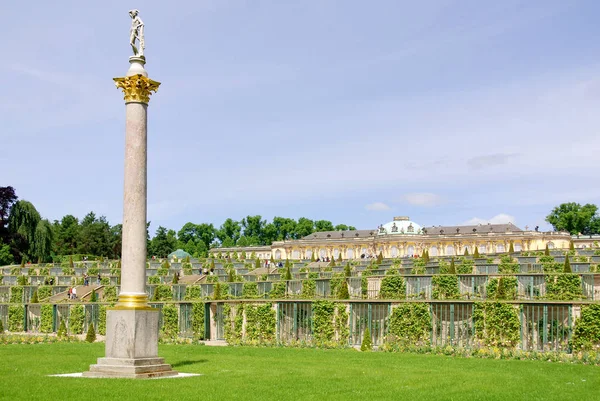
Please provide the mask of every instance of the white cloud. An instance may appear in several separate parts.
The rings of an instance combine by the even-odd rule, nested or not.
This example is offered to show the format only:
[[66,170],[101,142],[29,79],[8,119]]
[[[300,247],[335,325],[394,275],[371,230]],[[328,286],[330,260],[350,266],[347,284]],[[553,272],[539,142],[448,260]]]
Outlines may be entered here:
[[516,224],[516,220],[515,217],[507,214],[501,213],[489,219],[484,219],[475,217],[463,223],[463,225],[469,225],[486,224],[490,223],[491,224],[507,224],[509,223]]
[[438,205],[443,203],[443,198],[437,194],[429,193],[409,193],[401,196],[401,201],[416,206],[430,207]]
[[390,207],[386,204],[382,202],[375,202],[365,206],[366,210],[375,211],[385,211],[390,210]]

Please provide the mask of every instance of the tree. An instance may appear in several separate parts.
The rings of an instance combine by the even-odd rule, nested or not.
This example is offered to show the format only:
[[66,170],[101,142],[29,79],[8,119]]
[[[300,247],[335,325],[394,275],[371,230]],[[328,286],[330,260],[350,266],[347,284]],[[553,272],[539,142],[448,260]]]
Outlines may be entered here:
[[11,246],[13,254],[19,260],[27,259],[31,260],[34,256],[33,252],[35,240],[35,234],[38,224],[42,218],[32,203],[24,200],[19,200],[12,205],[8,219],[8,229],[11,240]]
[[349,262],[345,265],[344,269],[344,273],[345,277],[351,277],[351,268]]
[[337,298],[340,299],[349,299],[350,297],[348,289],[348,284],[345,278],[340,284],[338,287],[338,291]]
[[313,233],[314,231],[314,222],[311,220],[307,218],[302,217],[298,219],[298,222],[296,226],[296,232],[295,239],[300,239],[309,235]]
[[325,220],[319,220],[315,222],[315,231],[320,232],[330,231],[334,231],[334,227],[331,221]]
[[342,252],[339,252],[338,255],[338,262],[342,262]]
[[480,256],[478,249],[477,245],[476,247],[475,245],[474,258],[479,258]]
[[98,298],[96,293],[94,288],[93,290],[92,288],[92,291],[90,295],[90,302],[97,302]]
[[346,231],[348,230],[348,226],[344,224],[339,224],[334,227],[335,232],[336,231]]
[[515,252],[514,247],[514,245],[512,241],[510,243],[509,249],[509,253],[512,254]]
[[16,202],[18,198],[13,187],[9,186],[5,187],[0,187],[0,241],[4,241],[7,245],[9,242],[9,236],[7,228],[8,223],[8,219],[12,206]]
[[365,352],[366,351],[372,351],[372,343],[370,331],[368,326],[364,329],[364,333],[361,345],[361,351]]
[[456,270],[454,258],[451,258],[451,260],[449,270],[449,274],[456,274]]
[[556,231],[568,231],[571,235],[582,234],[598,234],[600,231],[600,218],[597,213],[598,207],[592,204],[586,204],[582,206],[579,203],[571,202],[569,203],[564,203],[554,208],[546,218],[546,221],[551,224]]
[[569,259],[569,255],[567,254],[565,259],[563,271],[565,273],[572,273],[572,271]]
[[52,251],[53,233],[54,233],[51,225],[49,221],[45,219],[38,221],[34,235],[33,249],[30,250],[31,255],[38,261],[46,261],[50,259],[51,251]]
[[574,243],[573,241],[570,241],[569,248],[572,252],[573,251],[575,250]]
[[169,254],[174,251],[177,243],[175,232],[172,230],[167,231],[166,227],[159,226],[156,231],[155,235],[151,241],[150,249],[148,250],[150,255],[156,256],[160,258],[165,258]]
[[79,221],[74,215],[65,215],[60,222],[56,220],[53,225],[54,236],[53,249],[56,254],[62,255],[73,254],[77,253],[78,248],[79,226]]
[[90,323],[86,336],[86,342],[92,343],[96,341],[96,335],[94,325],[93,323]]
[[35,304],[39,303],[38,293],[37,288],[33,293],[32,297],[31,298],[30,303]]
[[550,253],[548,243],[546,243],[544,254],[546,256],[550,256]]
[[465,247],[464,252],[464,256],[469,256],[469,254],[468,247]]
[[235,245],[240,237],[242,228],[240,222],[234,220],[228,217],[225,221],[215,233],[216,237],[221,243],[222,247],[231,247]]
[[95,212],[90,212],[82,219],[78,234],[78,252],[83,254],[107,256],[111,254],[111,242],[110,238],[111,228],[105,216],[96,217]]
[[4,244],[0,238],[0,266],[9,265],[14,263],[14,258],[11,252],[11,248],[8,244]]
[[243,235],[248,238],[250,243],[256,242],[256,245],[264,245],[265,236],[265,232],[266,220],[262,220],[262,218],[259,214],[254,216],[248,216],[242,219],[241,223],[243,230]]
[[288,265],[285,270],[284,279],[285,280],[292,280],[291,268]]

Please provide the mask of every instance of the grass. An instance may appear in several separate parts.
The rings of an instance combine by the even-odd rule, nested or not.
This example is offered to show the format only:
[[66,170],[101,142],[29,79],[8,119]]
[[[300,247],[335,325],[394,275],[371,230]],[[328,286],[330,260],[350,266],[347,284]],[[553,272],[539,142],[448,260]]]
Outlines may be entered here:
[[373,353],[362,353],[352,350],[333,350],[278,348],[216,347],[181,345],[160,345],[160,354],[179,371],[204,374],[193,378],[153,380],[93,379],[48,377],[49,374],[83,372],[104,353],[104,344],[58,343],[27,345],[4,345],[0,347],[0,399],[13,400],[194,400],[467,400],[587,400],[600,399],[600,367],[532,361],[471,359],[432,355]]

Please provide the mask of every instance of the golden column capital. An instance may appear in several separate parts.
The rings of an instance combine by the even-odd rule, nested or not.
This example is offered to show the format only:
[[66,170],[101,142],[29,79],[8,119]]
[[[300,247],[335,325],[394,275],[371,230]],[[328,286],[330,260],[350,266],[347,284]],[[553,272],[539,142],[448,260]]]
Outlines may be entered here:
[[157,91],[161,83],[148,78],[141,74],[134,75],[125,77],[113,78],[115,82],[116,87],[122,89],[124,94],[124,99],[126,103],[135,102],[148,104],[152,93]]

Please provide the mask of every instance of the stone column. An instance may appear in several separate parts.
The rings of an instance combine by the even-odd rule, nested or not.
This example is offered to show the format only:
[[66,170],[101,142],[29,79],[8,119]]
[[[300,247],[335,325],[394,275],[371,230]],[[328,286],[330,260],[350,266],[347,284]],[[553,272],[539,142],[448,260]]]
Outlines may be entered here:
[[160,83],[149,79],[144,67],[146,59],[142,56],[130,57],[130,67],[125,77],[114,78],[117,88],[123,89],[126,106],[126,115],[123,228],[122,235],[121,289],[118,302],[114,308],[107,310],[105,357],[98,359],[97,365],[90,365],[90,372],[84,372],[84,376],[99,377],[144,378],[178,375],[163,359],[158,357],[158,333],[159,311],[149,306],[146,291],[146,222],[147,192],[147,108],[151,93],[157,90]]

